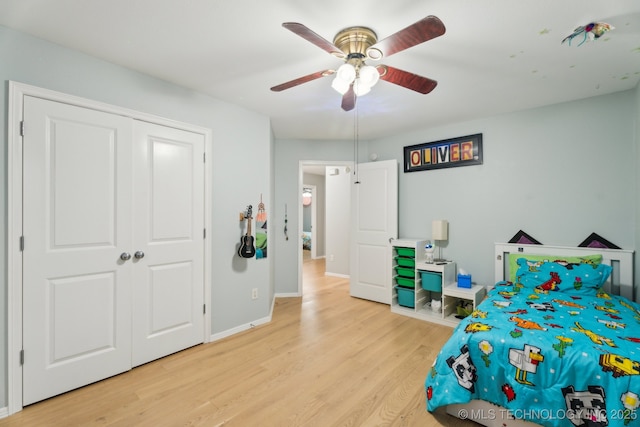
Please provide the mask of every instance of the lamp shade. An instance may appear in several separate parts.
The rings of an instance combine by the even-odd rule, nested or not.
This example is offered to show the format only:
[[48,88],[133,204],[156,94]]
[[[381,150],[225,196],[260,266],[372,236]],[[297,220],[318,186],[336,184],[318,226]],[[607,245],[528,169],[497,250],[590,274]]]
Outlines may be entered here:
[[435,240],[440,240],[440,241],[448,239],[448,220],[433,220],[432,225],[432,239]]

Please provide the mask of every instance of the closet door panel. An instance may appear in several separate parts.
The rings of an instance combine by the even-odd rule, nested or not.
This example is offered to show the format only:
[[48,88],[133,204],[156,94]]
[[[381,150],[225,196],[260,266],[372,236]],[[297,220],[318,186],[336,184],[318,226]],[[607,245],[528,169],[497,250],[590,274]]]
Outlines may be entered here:
[[136,366],[203,342],[204,264],[204,135],[144,122],[138,122],[135,127],[134,168],[134,180],[136,184],[136,195],[134,205],[134,232],[135,252],[143,256],[134,260],[135,267],[133,289],[133,365]]
[[23,368],[23,404],[26,405],[130,369],[131,363],[131,297],[132,263],[121,260],[120,255],[132,246],[131,138],[133,121],[123,117],[33,97],[26,96],[24,100],[24,175],[23,328],[24,363]]

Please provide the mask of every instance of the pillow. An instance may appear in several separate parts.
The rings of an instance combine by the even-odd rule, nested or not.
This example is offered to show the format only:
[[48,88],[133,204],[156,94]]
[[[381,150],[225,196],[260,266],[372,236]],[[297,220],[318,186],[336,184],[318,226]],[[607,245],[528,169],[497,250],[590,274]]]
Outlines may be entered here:
[[544,262],[532,269],[526,259],[522,258],[518,259],[519,268],[517,271],[518,282],[524,287],[550,291],[559,291],[565,293],[577,295],[594,295],[599,291],[610,275],[612,270],[611,266],[604,264],[593,265],[587,264],[568,264],[553,262]]
[[508,280],[515,283],[516,279],[516,274],[519,267],[517,260],[521,258],[524,258],[532,262],[556,262],[576,264],[584,263],[588,264],[597,265],[601,263],[603,255],[599,254],[580,256],[572,256],[568,257],[564,256],[544,255],[533,255],[518,253],[509,253],[509,278]]

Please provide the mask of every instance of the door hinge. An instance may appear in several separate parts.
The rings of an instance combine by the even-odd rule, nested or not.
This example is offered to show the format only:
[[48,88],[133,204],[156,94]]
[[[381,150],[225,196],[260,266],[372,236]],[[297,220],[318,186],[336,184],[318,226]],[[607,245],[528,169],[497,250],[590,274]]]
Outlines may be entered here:
[[20,352],[20,365],[24,365],[24,351],[23,348]]
[[20,136],[24,137],[24,121],[21,121],[20,124]]
[[21,252],[24,251],[24,236],[20,236],[19,243],[19,247]]
[[203,153],[203,163],[206,163],[206,153]]
[[204,228],[203,231],[203,239],[206,239],[206,228]]
[[203,304],[203,314],[206,314],[206,304]]

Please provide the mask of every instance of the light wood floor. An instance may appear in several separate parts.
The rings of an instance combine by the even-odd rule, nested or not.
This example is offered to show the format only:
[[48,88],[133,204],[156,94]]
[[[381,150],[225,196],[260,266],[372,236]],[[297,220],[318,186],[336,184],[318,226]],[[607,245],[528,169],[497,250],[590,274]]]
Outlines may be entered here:
[[18,413],[0,420],[0,426],[85,426],[89,425],[126,426],[359,426],[476,426],[470,422],[463,422],[440,411],[432,415],[425,410],[424,379],[439,348],[450,334],[452,329],[390,313],[389,306],[350,297],[347,279],[324,276],[324,260],[304,260],[304,297],[277,299],[272,322],[219,341],[194,347],[100,382],[30,406]]

